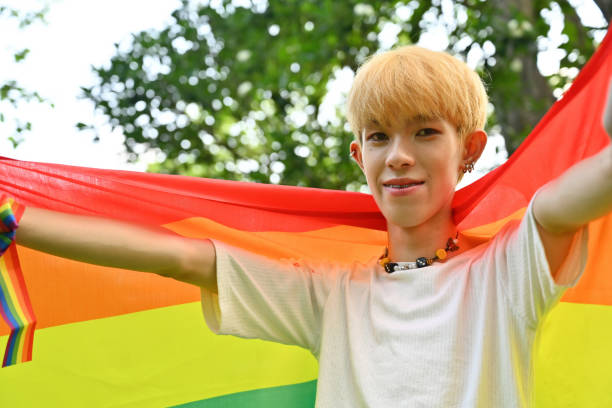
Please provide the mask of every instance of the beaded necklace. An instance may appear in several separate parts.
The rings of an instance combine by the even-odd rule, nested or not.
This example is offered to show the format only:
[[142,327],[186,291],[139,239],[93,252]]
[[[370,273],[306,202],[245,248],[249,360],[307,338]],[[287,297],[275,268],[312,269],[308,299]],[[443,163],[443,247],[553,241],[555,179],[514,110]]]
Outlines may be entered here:
[[388,274],[396,271],[421,268],[431,265],[434,261],[443,260],[447,258],[449,252],[455,251],[459,249],[458,242],[458,235],[454,238],[448,238],[445,248],[436,250],[434,257],[429,258],[425,257],[418,257],[415,262],[390,262],[388,255],[388,247],[385,248],[385,252],[379,259],[379,264],[383,266]]

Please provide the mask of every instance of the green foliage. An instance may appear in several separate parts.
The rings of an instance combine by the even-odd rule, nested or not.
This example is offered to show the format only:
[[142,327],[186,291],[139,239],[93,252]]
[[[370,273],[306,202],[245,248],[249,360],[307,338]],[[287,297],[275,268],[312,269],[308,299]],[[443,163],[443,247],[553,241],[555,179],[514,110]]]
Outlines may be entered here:
[[14,8],[0,5],[0,17],[6,17],[13,18],[18,20],[19,28],[22,29],[27,27],[33,24],[38,21],[46,22],[45,17],[48,11],[48,7],[46,6],[39,10],[35,11],[24,12]]
[[[489,122],[491,126],[500,125],[509,152],[513,152],[533,128],[556,99],[553,95],[553,89],[557,88],[560,94],[569,86],[575,73],[582,67],[595,50],[594,34],[598,29],[582,26],[574,8],[567,2],[555,2],[542,0],[532,2],[508,1],[471,2],[465,1],[456,3],[468,5],[473,17],[458,25],[451,33],[451,43],[453,50],[463,53],[474,47],[484,48],[487,43],[495,49],[494,53],[484,58],[479,68],[488,84],[488,92],[495,109]],[[558,8],[564,15],[564,41],[560,47],[565,53],[560,63],[563,70],[549,78],[542,77],[537,67],[537,55],[539,50],[546,47],[546,37],[551,27],[543,16],[551,12],[553,8]],[[466,35],[473,39],[466,48],[459,47],[456,40]]]
[[[160,162],[150,167],[152,171],[218,178],[355,190],[365,181],[358,167],[348,159],[348,145],[353,138],[342,120],[318,121],[328,84],[342,67],[355,68],[379,48],[379,35],[389,22],[400,26],[397,45],[415,43],[432,25],[443,24],[449,35],[449,51],[463,57],[472,51],[485,50],[477,69],[484,75],[495,110],[488,126],[500,126],[510,148],[515,148],[548,108],[554,99],[549,81],[538,73],[536,63],[539,39],[546,36],[549,28],[540,12],[558,3],[540,0],[534,2],[465,0],[452,3],[437,1],[382,1],[336,0],[234,1],[191,2],[184,0],[182,6],[172,14],[173,23],[161,31],[147,31],[134,34],[129,49],[118,46],[109,66],[95,68],[100,84],[82,90],[108,118],[113,127],[121,127],[126,137],[125,144],[133,160],[148,150],[159,152]],[[574,9],[565,2],[560,7],[565,14],[566,54],[561,65],[580,68],[594,50],[592,32],[577,22]],[[572,77],[557,74],[552,82],[562,89]],[[78,128],[90,128],[81,122]]]
[[29,52],[30,50],[26,48],[14,54],[14,56],[15,62],[19,62],[23,61]]
[[[19,85],[16,80],[8,79],[0,82],[0,102],[5,102],[14,108],[18,108],[19,104],[32,101],[41,103],[48,102],[35,91],[31,91]],[[32,12],[22,12],[16,9],[5,6],[0,6],[0,21],[10,19],[16,20],[20,29],[24,29],[38,21],[45,22],[44,18],[48,10],[46,7],[38,11]],[[32,126],[30,121],[17,117],[13,119],[14,130],[14,134],[7,137],[15,149],[23,140],[23,134],[31,130]],[[13,53],[13,58],[15,63],[19,63],[25,61],[30,50],[26,48]],[[6,115],[0,111],[0,122],[6,122]]]

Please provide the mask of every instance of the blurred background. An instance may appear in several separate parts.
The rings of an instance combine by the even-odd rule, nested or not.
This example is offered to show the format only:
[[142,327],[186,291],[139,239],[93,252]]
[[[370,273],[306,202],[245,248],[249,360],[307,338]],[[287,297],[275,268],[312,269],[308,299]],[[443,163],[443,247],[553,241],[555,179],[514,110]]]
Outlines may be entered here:
[[359,168],[348,157],[348,146],[353,137],[344,119],[344,103],[356,68],[372,53],[408,43],[452,53],[478,71],[487,86],[491,102],[487,130],[490,136],[487,151],[462,186],[504,162],[567,88],[604,37],[612,12],[612,0],[531,1],[517,0],[410,1],[298,0],[120,0],[13,0],[0,3],[0,155],[18,159],[95,167],[144,171],[368,192]]

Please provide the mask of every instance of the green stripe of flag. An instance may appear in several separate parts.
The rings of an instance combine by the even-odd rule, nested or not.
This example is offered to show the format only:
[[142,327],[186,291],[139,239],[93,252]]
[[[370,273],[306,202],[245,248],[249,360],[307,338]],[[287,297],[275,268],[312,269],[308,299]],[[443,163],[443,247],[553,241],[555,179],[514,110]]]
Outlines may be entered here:
[[316,392],[316,386],[317,380],[307,382],[282,386],[246,391],[188,403],[175,406],[174,408],[237,408],[241,407],[258,408],[292,407],[293,408],[310,408],[314,407]]

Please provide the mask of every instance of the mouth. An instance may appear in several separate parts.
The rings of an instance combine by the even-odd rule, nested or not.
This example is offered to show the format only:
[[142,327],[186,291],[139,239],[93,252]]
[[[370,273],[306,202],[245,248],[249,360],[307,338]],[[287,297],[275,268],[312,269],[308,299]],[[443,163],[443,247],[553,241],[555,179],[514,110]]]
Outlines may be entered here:
[[383,183],[383,187],[390,195],[395,196],[401,196],[408,195],[420,190],[421,186],[426,182],[412,179],[394,179],[388,180]]
[[395,189],[403,189],[412,187],[424,184],[424,182],[420,181],[422,182],[415,182],[402,184],[384,183],[383,184],[384,187]]
[[387,188],[396,189],[403,189],[412,187],[424,184],[424,181],[422,180],[407,178],[392,178],[394,179],[389,179],[383,182],[383,186]]

